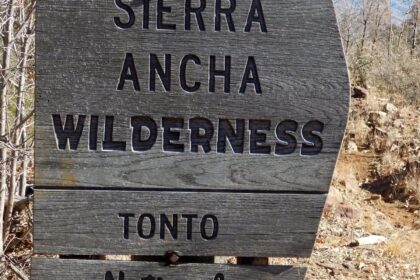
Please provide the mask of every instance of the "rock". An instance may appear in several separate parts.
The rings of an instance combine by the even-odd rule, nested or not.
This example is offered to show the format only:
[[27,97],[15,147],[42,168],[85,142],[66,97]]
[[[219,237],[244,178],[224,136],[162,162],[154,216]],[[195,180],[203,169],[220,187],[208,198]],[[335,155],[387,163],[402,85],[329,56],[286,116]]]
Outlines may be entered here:
[[[333,213],[335,216],[344,217],[352,219],[358,216],[359,214],[359,210],[345,202],[343,195],[335,186],[331,187],[325,203],[325,211]],[[348,188],[347,185],[346,188]]]
[[365,88],[359,86],[355,86],[354,88],[353,86],[352,96],[353,98],[357,98],[362,99],[366,98],[368,94],[368,90]]
[[394,113],[398,112],[398,108],[394,105],[391,103],[387,103],[386,105],[385,103],[384,110],[384,111],[390,113],[394,114]]
[[381,243],[386,241],[387,240],[386,237],[378,235],[370,235],[370,236],[358,238],[357,240],[350,243],[350,246],[353,247],[367,245],[373,245]]
[[352,262],[347,262],[349,261],[345,262],[342,264],[344,268],[353,270],[356,269],[355,263],[354,265]]
[[373,111],[369,113],[368,124],[375,126],[382,126],[386,123],[387,119],[387,113],[380,111]]
[[356,143],[352,141],[349,141],[347,144],[347,151],[352,152],[358,152],[358,147]]
[[344,217],[351,219],[356,218],[359,214],[359,210],[345,203],[343,203],[337,206],[335,211],[339,216]]

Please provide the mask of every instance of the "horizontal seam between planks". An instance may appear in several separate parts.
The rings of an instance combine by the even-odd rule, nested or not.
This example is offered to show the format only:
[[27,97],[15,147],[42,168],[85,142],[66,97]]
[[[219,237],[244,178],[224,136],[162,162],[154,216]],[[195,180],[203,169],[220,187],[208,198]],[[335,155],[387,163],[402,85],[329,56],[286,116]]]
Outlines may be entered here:
[[257,194],[259,193],[264,194],[289,194],[293,195],[312,194],[320,194],[318,195],[328,194],[328,191],[291,191],[283,190],[279,191],[271,190],[242,190],[220,189],[180,188],[151,188],[129,187],[77,187],[79,186],[71,187],[47,186],[37,186],[33,188],[36,190],[49,190],[72,191],[110,191],[133,192],[171,192],[190,193],[194,192],[203,193],[218,193]]

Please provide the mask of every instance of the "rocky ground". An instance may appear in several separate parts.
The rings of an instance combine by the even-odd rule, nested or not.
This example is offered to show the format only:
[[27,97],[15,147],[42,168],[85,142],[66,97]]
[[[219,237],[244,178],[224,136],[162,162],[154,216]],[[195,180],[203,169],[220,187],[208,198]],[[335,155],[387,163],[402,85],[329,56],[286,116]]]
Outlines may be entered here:
[[[337,167],[334,183],[331,189],[320,227],[314,251],[309,263],[309,270],[307,279],[385,279],[420,279],[420,212],[418,206],[408,205],[402,202],[385,202],[382,196],[374,194],[360,188],[367,170],[368,164],[373,158],[368,154],[358,152],[351,154],[344,153]],[[372,241],[376,244],[365,245],[356,243],[358,239],[369,236],[375,236],[377,240]]]
[[[420,114],[418,106],[406,104],[403,99],[395,99],[384,98],[372,91],[363,90],[352,99],[352,109],[343,148],[337,166],[318,234],[313,254],[310,259],[270,259],[270,264],[291,264],[308,266],[307,279],[385,279],[389,280],[420,279],[420,156]],[[0,280],[28,279],[32,249],[32,208],[29,200],[24,200],[18,205],[14,216],[13,233],[8,239],[5,259],[0,266]],[[236,262],[232,257],[228,262]]]
[[[391,99],[382,97],[373,90],[365,91],[352,100],[352,107],[347,131],[320,226],[312,257],[308,260],[286,259],[271,259],[272,264],[303,264],[309,267],[307,279],[381,279],[385,280],[420,279],[420,206],[419,202],[420,188],[420,114],[418,106],[407,104],[399,97]],[[364,237],[369,237],[372,244],[363,245]]]

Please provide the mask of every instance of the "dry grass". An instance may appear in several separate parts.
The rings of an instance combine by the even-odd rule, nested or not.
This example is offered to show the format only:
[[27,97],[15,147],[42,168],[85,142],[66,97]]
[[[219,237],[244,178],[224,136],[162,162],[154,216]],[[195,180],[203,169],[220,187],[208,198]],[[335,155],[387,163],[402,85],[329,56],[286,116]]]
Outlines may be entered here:
[[392,257],[396,258],[400,258],[403,254],[401,247],[401,245],[399,241],[394,239],[395,240],[388,241],[384,250],[384,253],[389,256]]

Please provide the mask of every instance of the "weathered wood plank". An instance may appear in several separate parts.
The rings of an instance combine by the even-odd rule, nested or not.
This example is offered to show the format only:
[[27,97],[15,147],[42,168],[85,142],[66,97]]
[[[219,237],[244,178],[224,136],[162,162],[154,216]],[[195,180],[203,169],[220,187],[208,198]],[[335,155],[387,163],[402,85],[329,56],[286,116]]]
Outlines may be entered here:
[[[264,257],[291,256],[309,257],[313,246],[326,195],[318,194],[230,193],[202,192],[118,191],[105,191],[37,190],[35,194],[34,239],[35,253],[81,255],[163,255],[168,251],[176,251],[185,256],[210,256],[225,255],[251,257]],[[170,232],[170,226],[164,225],[161,231],[162,223],[167,217],[167,223],[174,225],[173,214],[177,215],[177,228]]]
[[[215,264],[182,264],[175,266],[166,266],[158,263],[136,262],[108,261],[69,260],[34,258],[32,266],[32,280],[72,280],[76,279],[85,280],[135,280],[146,279],[149,275],[153,276],[155,280],[169,280],[173,279],[180,280],[241,280],[247,279],[258,280],[304,280],[306,269],[301,267],[277,266],[239,266]],[[124,272],[124,278],[119,277],[120,272]],[[105,277],[108,271],[108,278]]]
[[[327,192],[346,123],[350,93],[346,67],[331,0],[261,0],[267,31],[262,33],[259,22],[253,22],[250,32],[244,32],[252,0],[238,0],[232,16],[236,31],[228,32],[225,15],[221,15],[221,31],[214,31],[214,1],[207,1],[207,8],[201,13],[207,30],[199,32],[194,14],[192,14],[191,30],[185,30],[184,1],[165,0],[164,5],[172,8],[171,12],[164,12],[164,23],[176,24],[176,30],[156,29],[156,1],[150,1],[150,16],[149,29],[142,29],[143,1],[123,1],[132,6],[136,17],[135,26],[123,30],[115,26],[114,17],[127,21],[127,13],[116,6],[114,1],[90,0],[42,0],[38,6],[37,30],[36,139],[36,186],[145,187],[154,188],[313,191]],[[53,125],[52,114],[60,114],[63,121],[66,114],[86,115],[85,125],[77,151],[59,151]],[[245,119],[244,153],[234,154],[228,143],[226,153],[217,153],[218,119]],[[130,122],[132,116],[148,116],[154,119],[158,128],[156,143],[149,151],[133,152]],[[211,120],[215,130],[210,152],[206,154],[200,148],[198,153],[192,152],[188,119],[202,117]],[[180,143],[186,144],[184,153],[164,152],[162,146],[162,117],[182,118],[184,127],[180,132]],[[320,154],[305,157],[301,153],[301,147],[311,139],[302,139],[301,129],[307,122],[315,120],[325,125],[322,132],[323,147]],[[155,90],[150,90],[149,71],[150,53],[156,54],[162,65],[166,54],[170,54],[172,65],[170,91],[165,90],[157,76]],[[266,143],[270,146],[270,155],[250,154],[249,120],[270,120]],[[275,145],[281,142],[275,134],[276,125],[285,120],[297,121],[298,127],[293,134],[297,142],[297,148],[289,155],[275,155]],[[231,93],[224,93],[223,78],[216,77],[215,92],[209,92],[209,62],[212,55],[217,57],[217,69],[222,69],[225,56],[231,56]],[[134,91],[132,82],[127,81],[123,90],[116,90],[126,52],[133,54],[142,90]],[[239,93],[247,58],[251,56],[255,58],[261,83],[261,95],[249,84],[245,93]],[[200,65],[189,62],[187,69],[187,83],[201,82],[200,88],[196,92],[188,93],[180,86],[180,62],[186,54],[193,54],[200,58]],[[109,151],[103,146],[105,116],[114,116],[113,140],[126,142],[125,151]],[[89,123],[91,115],[98,116],[97,149],[89,150]],[[192,1],[193,6],[199,5],[199,1]],[[230,1],[222,1],[224,8]]]

